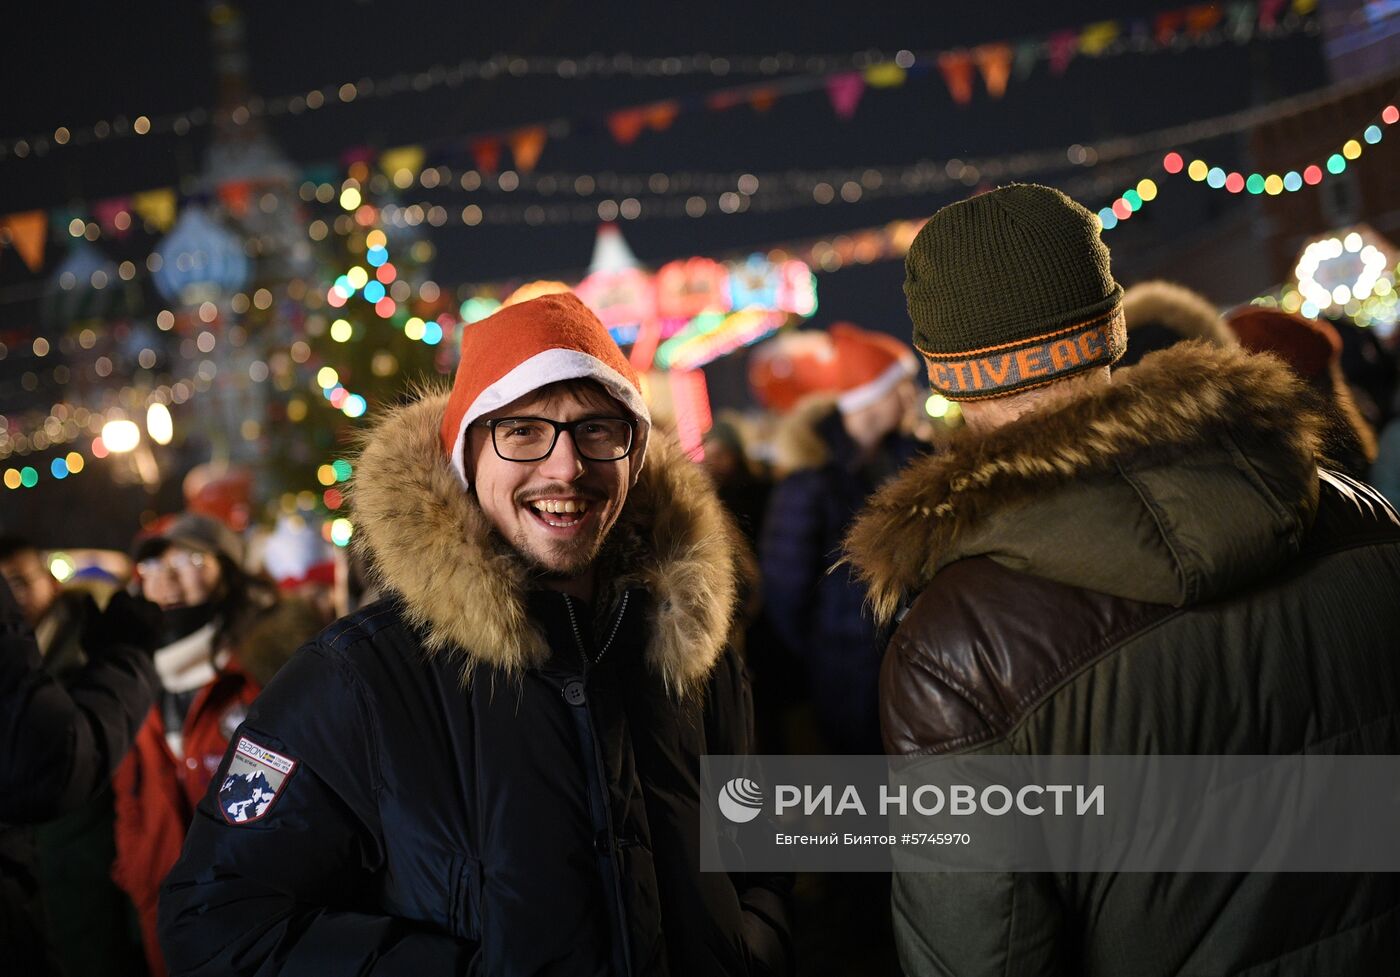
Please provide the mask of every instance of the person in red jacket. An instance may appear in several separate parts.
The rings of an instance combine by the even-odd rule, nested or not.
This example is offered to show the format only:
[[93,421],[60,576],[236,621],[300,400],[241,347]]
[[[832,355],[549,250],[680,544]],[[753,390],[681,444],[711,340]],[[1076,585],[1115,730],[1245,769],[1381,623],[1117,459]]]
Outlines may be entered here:
[[[154,977],[167,973],[156,938],[156,911],[159,886],[179,857],[189,823],[224,754],[230,737],[261,688],[243,654],[251,620],[272,605],[271,591],[241,569],[242,541],[220,522],[204,516],[187,514],[178,517],[160,533],[140,540],[135,553],[143,596],[163,609],[164,633],[154,659],[162,690],[139,731],[134,746],[114,775],[117,854],[112,877],[131,897],[139,915],[147,958]],[[292,634],[286,639],[292,648],[306,635]]]

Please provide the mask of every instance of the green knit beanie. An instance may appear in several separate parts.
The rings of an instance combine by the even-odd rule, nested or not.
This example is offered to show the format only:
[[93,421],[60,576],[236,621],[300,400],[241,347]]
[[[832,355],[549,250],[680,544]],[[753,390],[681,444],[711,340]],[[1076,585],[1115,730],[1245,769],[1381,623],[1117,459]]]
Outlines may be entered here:
[[931,386],[951,400],[969,400],[1000,396],[1117,361],[1127,346],[1121,306],[1122,289],[1112,277],[1108,250],[1101,240],[1098,218],[1058,190],[1033,184],[1012,184],[945,207],[933,215],[914,240],[906,259],[905,291],[915,345],[926,359]]

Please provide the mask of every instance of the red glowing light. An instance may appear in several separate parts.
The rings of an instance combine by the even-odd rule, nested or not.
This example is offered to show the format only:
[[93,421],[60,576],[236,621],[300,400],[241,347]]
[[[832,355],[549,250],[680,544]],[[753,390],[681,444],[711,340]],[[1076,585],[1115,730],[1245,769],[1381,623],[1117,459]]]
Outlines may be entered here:
[[99,436],[94,438],[91,444],[91,452],[94,457],[101,459],[108,456],[108,451],[101,437]]
[[1174,152],[1170,152],[1163,158],[1163,166],[1167,173],[1174,174],[1180,173],[1184,166],[1184,162],[1182,156],[1178,153]]
[[1302,175],[1305,183],[1313,186],[1317,185],[1322,181],[1323,175],[1320,167],[1316,164],[1307,166]]
[[1112,204],[1113,213],[1121,220],[1126,220],[1131,217],[1132,213],[1131,207],[1127,201],[1120,197]]
[[333,308],[340,308],[344,306],[346,302],[346,298],[340,294],[341,293],[332,287],[327,294],[327,304]]
[[343,495],[341,491],[334,488],[329,488],[323,494],[323,499],[327,508],[331,510],[338,510],[343,503]]
[[1225,189],[1232,193],[1240,193],[1245,187],[1245,178],[1239,172],[1232,172],[1227,175],[1225,185]]
[[385,285],[391,284],[396,278],[396,270],[392,263],[386,262],[376,270],[376,277],[378,281]]
[[1394,124],[1400,120],[1400,109],[1395,105],[1388,105],[1383,110],[1381,114],[1382,120],[1387,124]]
[[396,310],[396,304],[393,299],[386,296],[378,301],[375,305],[375,310],[379,317],[387,319],[393,315]]

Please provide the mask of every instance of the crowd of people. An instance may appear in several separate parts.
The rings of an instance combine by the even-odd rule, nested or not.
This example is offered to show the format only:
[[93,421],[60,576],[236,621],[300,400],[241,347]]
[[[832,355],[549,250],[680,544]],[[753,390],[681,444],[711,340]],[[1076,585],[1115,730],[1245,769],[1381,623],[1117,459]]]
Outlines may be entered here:
[[[354,601],[280,589],[247,553],[248,539],[211,515],[181,512],[136,535],[128,575],[59,583],[44,560],[44,540],[0,539],[0,939],[17,974],[355,974],[1212,973],[1365,973],[1396,954],[1400,885],[1392,876],[910,875],[815,878],[699,871],[699,758],[706,754],[1400,753],[1400,515],[1398,356],[1368,329],[1251,304],[1222,315],[1212,299],[1165,281],[1120,287],[1092,215],[1056,190],[1016,184],[943,208],[916,238],[905,265],[911,337],[838,323],[824,334],[828,363],[782,416],[721,415],[695,463],[648,407],[640,380],[593,313],[567,292],[510,305],[466,330],[453,388],[386,412],[367,439],[353,483],[357,562],[370,586]],[[921,378],[955,409],[932,423]]]

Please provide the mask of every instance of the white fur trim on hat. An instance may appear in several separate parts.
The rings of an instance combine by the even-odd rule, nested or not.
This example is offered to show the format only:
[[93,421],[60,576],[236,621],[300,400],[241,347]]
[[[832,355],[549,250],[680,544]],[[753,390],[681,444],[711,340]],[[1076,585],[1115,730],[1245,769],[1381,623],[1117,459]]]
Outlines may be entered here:
[[469,483],[465,473],[463,451],[466,429],[473,421],[549,384],[566,380],[589,378],[597,381],[636,418],[638,429],[634,440],[632,476],[634,480],[641,471],[651,424],[650,413],[638,389],[623,375],[597,358],[574,349],[552,348],[528,358],[479,394],[466,411],[459,425],[450,457],[451,466],[465,485]]
[[899,383],[917,373],[917,362],[912,358],[901,357],[873,380],[845,392],[837,398],[837,407],[843,413],[853,413],[871,405],[897,387]]

